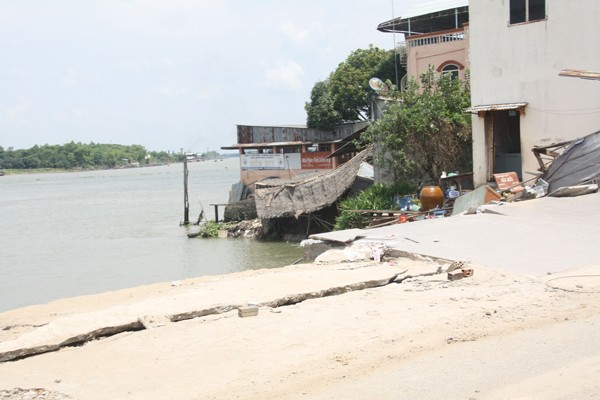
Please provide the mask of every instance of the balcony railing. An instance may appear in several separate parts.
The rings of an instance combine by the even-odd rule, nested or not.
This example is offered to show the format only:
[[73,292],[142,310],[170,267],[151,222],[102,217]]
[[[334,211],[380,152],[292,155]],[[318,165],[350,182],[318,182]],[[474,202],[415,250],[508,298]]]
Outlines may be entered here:
[[432,34],[420,35],[412,36],[406,39],[406,43],[407,47],[414,47],[435,44],[464,40],[466,36],[464,31],[464,29],[450,31],[440,32],[436,34]]

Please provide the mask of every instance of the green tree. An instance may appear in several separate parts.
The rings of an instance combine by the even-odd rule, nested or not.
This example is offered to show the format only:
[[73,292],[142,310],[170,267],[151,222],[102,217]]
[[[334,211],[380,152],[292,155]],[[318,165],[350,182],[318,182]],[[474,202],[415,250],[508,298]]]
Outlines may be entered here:
[[309,128],[320,129],[329,129],[343,122],[341,114],[335,110],[333,98],[329,89],[329,80],[324,81],[320,81],[315,84],[311,92],[310,103],[305,103],[305,108],[307,112],[307,125]]
[[464,81],[452,78],[449,74],[437,75],[432,66],[428,71],[421,76],[421,87],[414,80],[410,80],[406,91],[392,93],[394,100],[389,102],[383,116],[369,127],[362,139],[375,144],[375,157],[378,163],[392,173],[394,181],[419,180],[424,178],[436,182],[443,171],[453,171],[463,168],[469,168],[472,161],[471,115],[462,111],[470,105],[470,90],[468,74]]
[[404,68],[398,64],[396,55],[393,50],[383,50],[371,45],[366,49],[358,49],[352,52],[330,75],[325,81],[317,82],[311,92],[310,102],[305,103],[305,108],[307,112],[307,126],[316,129],[329,129],[340,123],[368,119],[371,115],[372,99],[375,93],[369,86],[369,80],[374,77],[378,77],[383,81],[394,81],[397,75],[402,76],[405,72]]

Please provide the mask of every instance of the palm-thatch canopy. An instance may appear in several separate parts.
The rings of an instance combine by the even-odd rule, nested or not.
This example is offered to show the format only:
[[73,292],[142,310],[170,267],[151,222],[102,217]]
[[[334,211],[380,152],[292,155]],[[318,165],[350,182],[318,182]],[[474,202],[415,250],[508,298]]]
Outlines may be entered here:
[[291,180],[278,184],[257,182],[255,196],[257,214],[259,218],[266,219],[288,217],[311,213],[322,209],[332,204],[338,199],[351,187],[357,176],[362,162],[372,156],[372,148],[370,147],[361,152],[352,159],[334,170],[308,177],[300,177],[296,180]]

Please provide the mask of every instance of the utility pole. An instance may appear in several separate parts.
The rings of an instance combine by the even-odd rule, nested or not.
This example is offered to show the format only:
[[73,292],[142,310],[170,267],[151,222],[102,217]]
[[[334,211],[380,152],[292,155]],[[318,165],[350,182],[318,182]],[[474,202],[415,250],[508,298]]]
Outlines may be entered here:
[[189,211],[188,188],[188,173],[187,158],[187,154],[184,153],[184,165],[183,163],[184,169],[184,219],[183,224],[185,225],[189,225]]

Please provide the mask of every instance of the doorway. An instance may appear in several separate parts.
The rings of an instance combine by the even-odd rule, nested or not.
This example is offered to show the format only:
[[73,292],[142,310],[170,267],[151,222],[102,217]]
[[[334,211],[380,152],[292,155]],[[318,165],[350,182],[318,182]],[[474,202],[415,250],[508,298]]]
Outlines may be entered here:
[[522,163],[520,133],[520,112],[517,110],[487,111],[485,118],[486,141],[488,165],[487,168],[488,181],[493,181],[493,174],[505,172],[516,172],[520,180],[522,180]]

